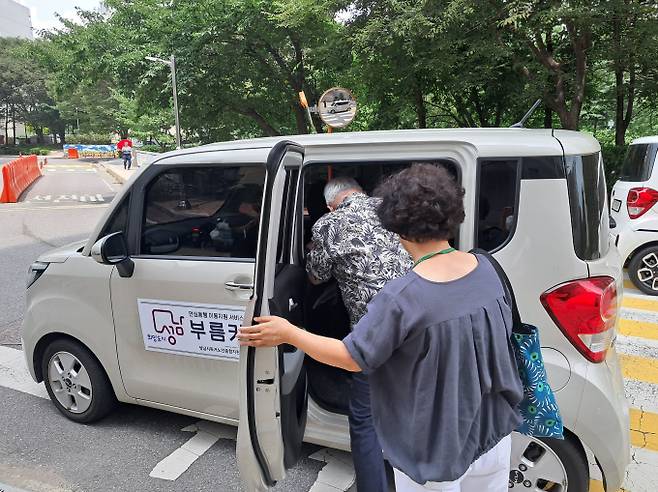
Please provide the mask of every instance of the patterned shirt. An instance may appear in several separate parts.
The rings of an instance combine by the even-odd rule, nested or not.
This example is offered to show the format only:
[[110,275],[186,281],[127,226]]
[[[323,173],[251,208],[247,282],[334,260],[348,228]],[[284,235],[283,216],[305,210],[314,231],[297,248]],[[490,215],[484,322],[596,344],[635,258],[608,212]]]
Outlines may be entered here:
[[314,246],[308,256],[306,266],[307,271],[316,281],[325,282],[334,277],[337,281],[353,327],[366,312],[366,306],[374,296],[388,281],[403,276],[412,268],[412,259],[401,244],[397,236],[383,228],[376,212],[380,200],[361,193],[354,193],[346,198],[334,211],[321,217],[312,228]]

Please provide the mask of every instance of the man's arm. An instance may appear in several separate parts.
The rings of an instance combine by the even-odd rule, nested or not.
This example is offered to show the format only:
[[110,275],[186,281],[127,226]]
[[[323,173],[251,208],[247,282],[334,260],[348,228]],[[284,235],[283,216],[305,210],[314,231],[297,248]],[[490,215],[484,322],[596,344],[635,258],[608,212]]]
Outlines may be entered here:
[[330,225],[321,218],[313,227],[312,244],[313,245],[306,258],[306,270],[308,274],[309,280],[313,285],[318,285],[329,281],[332,277],[332,271],[333,263],[331,258],[324,245],[323,236],[327,235]]

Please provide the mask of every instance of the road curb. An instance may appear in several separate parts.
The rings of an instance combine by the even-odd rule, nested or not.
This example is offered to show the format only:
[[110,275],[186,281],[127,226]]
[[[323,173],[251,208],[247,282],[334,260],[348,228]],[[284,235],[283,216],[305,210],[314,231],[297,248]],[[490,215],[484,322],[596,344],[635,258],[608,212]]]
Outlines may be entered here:
[[99,162],[95,162],[94,165],[100,167],[117,181],[118,183],[123,184],[129,179],[129,176],[125,176],[120,172],[112,168],[112,166],[105,165],[104,163]]

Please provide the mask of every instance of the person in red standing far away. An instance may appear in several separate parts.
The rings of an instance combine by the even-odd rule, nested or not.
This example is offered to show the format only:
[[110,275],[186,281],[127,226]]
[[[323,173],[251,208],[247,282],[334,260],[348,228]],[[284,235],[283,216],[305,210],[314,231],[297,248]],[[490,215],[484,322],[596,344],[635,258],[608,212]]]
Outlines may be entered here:
[[123,160],[124,169],[131,169],[132,149],[133,145],[132,141],[128,138],[124,138],[117,143],[117,148],[119,151]]

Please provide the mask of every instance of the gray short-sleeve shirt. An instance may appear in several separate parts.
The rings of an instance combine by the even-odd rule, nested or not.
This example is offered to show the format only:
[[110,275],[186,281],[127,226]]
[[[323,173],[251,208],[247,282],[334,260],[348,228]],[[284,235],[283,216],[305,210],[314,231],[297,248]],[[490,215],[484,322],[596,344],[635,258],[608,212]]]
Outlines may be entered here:
[[373,417],[380,442],[389,461],[418,483],[455,480],[465,473],[471,463],[519,426],[521,419],[517,406],[523,394],[510,341],[512,318],[499,278],[488,260],[478,255],[478,267],[462,278],[445,283],[429,281],[412,272],[387,284],[369,304],[367,313],[343,341],[356,363],[369,376]]

